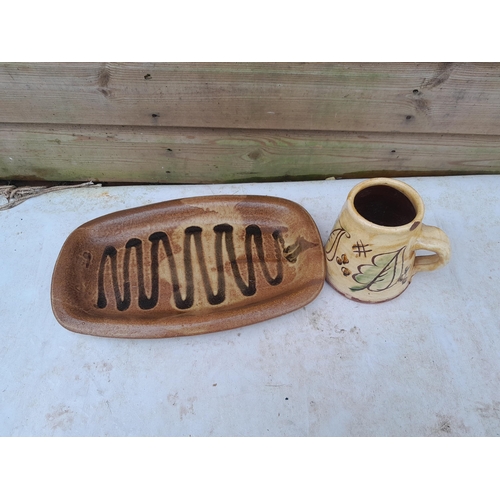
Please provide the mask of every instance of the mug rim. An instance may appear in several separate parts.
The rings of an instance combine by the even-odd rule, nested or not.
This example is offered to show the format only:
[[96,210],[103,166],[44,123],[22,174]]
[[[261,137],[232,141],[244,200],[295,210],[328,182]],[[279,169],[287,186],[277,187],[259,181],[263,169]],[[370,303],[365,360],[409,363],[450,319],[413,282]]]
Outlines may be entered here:
[[[364,224],[366,224],[378,230],[383,230],[392,233],[416,229],[422,223],[425,209],[422,199],[416,190],[405,182],[391,178],[378,177],[366,180],[354,186],[349,193],[347,199],[347,205],[351,215],[362,220]],[[415,217],[409,222],[403,225],[393,226],[380,225],[372,222],[367,219],[360,214],[355,207],[354,200],[357,194],[363,190],[372,186],[388,186],[397,190],[409,199],[416,211]]]

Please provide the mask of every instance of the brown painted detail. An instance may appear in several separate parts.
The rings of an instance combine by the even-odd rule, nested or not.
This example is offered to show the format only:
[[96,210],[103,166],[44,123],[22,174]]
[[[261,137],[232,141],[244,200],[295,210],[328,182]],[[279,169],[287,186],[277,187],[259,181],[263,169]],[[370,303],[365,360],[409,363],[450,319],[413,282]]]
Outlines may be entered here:
[[283,249],[283,254],[285,258],[288,262],[293,263],[297,262],[298,256],[305,251],[318,245],[317,244],[306,240],[306,239],[300,236],[293,245],[285,246],[283,238],[280,233],[278,236],[279,240]]
[[421,221],[415,221],[410,228],[410,231],[413,231],[419,226],[420,222]]
[[82,258],[83,258],[85,267],[88,269],[91,263],[92,259],[92,255],[90,252],[86,251],[84,253],[83,251]]
[[341,270],[344,276],[349,276],[351,273],[351,271],[345,267],[342,267]]
[[349,263],[349,259],[347,258],[346,254],[342,254],[339,258],[337,255],[336,260],[338,265],[348,264]]
[[[349,233],[341,226],[340,226],[333,229],[325,246],[326,257],[327,261],[331,262],[335,259],[342,237],[346,236],[347,238],[351,237]],[[339,262],[338,260],[339,265],[343,263],[343,259],[345,258],[345,254],[341,256],[342,260]]]
[[[161,248],[167,259],[170,272],[175,304],[176,308],[182,310],[190,309],[193,305],[195,296],[195,275],[193,271],[193,259],[190,240],[194,240],[196,254],[207,302],[211,305],[217,305],[226,301],[226,287],[223,257],[223,240],[224,240],[234,280],[241,294],[248,297],[255,295],[257,289],[252,247],[252,240],[255,246],[261,270],[268,284],[272,286],[278,286],[283,281],[283,266],[280,249],[284,239],[279,229],[272,232],[274,243],[274,255],[271,260],[276,262],[276,275],[273,277],[268,267],[264,250],[262,230],[256,225],[247,226],[245,232],[245,248],[247,275],[246,281],[238,264],[234,243],[233,228],[230,224],[218,224],[213,229],[216,235],[214,252],[216,261],[217,291],[212,291],[202,238],[202,228],[198,226],[190,226],[184,230],[183,260],[185,290],[183,299],[178,267],[169,237],[163,230],[149,235],[150,249],[150,268],[146,274],[144,267],[143,241],[137,238],[130,239],[125,246],[122,271],[119,277],[117,261],[117,249],[113,246],[107,246],[102,255],[98,277],[98,292],[97,307],[101,309],[106,308],[108,304],[105,289],[106,264],[110,261],[112,286],[114,292],[116,308],[120,311],[125,311],[130,307],[132,299],[130,275],[132,249],[135,249],[135,267],[137,271],[137,299],[139,308],[143,310],[154,309],[158,303],[160,283],[159,272]],[[285,248],[288,253],[284,257],[290,262],[295,262],[301,250],[300,239],[290,254],[290,247]],[[150,295],[146,294],[145,274],[150,276]]]
[[374,250],[367,248],[371,246],[373,246],[369,243],[364,244],[362,240],[358,240],[352,247],[353,253],[358,257],[367,257],[367,253],[369,253],[373,251]]
[[192,335],[235,328],[281,315],[304,306],[316,297],[323,286],[326,266],[322,241],[314,221],[302,207],[288,200],[265,196],[231,196],[190,197],[109,214],[82,225],[69,236],[58,257],[52,280],[52,305],[55,316],[64,327],[76,332],[104,336],[130,338],[156,338]]

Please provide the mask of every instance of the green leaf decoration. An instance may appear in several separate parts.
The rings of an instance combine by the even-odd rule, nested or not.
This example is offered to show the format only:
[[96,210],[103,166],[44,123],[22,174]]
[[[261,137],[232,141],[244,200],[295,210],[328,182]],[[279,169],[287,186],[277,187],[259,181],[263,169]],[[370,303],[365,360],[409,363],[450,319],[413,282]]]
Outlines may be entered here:
[[358,266],[359,273],[353,275],[352,277],[359,285],[351,287],[350,290],[354,292],[366,289],[373,292],[377,292],[386,290],[396,284],[402,276],[404,267],[404,252],[406,245],[398,250],[391,252],[379,254],[372,258],[372,264],[366,264]]

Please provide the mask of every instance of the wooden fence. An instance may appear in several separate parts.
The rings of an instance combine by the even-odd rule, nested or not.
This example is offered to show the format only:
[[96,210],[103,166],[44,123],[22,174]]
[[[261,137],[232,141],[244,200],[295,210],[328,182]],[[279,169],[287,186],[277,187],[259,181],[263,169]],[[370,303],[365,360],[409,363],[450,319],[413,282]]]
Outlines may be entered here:
[[0,180],[22,180],[183,183],[227,182],[355,177],[500,173],[500,64],[494,63],[181,63],[0,63]]

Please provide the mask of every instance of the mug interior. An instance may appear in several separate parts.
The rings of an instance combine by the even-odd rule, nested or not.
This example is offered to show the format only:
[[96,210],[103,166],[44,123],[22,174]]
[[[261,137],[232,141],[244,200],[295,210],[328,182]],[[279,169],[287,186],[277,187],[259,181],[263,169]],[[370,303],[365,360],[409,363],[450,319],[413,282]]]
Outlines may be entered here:
[[406,225],[414,220],[417,214],[417,210],[413,203],[404,193],[393,187],[388,185],[373,185],[360,190],[356,195],[354,199],[354,206],[356,210],[362,217],[371,222],[378,225],[383,226],[393,227]]

